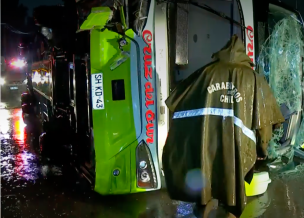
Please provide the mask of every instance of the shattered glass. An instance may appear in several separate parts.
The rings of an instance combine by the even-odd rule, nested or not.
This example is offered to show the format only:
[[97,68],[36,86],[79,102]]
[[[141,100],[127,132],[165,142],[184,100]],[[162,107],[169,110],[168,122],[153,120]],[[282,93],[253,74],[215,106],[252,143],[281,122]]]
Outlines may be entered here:
[[302,121],[298,132],[296,138],[295,143],[295,147],[298,148],[302,147],[304,144],[304,118],[302,115]]
[[[259,56],[258,65],[260,70],[265,76],[272,90],[277,101],[280,106],[286,106],[291,113],[301,111],[302,101],[302,87],[301,89],[302,73],[303,41],[302,25],[293,14],[292,16],[288,16],[282,19],[275,24],[268,39],[264,42]],[[269,145],[268,151],[270,159],[280,156],[277,151],[281,145],[279,141],[282,137],[284,133],[283,126],[281,128],[273,132],[273,137]],[[302,122],[299,132],[297,136],[295,146],[303,145],[304,139],[304,123]]]
[[143,30],[147,20],[150,3],[148,0],[137,0],[135,1],[130,1],[130,5],[131,11],[132,12],[131,19],[133,22],[132,27],[135,33],[139,34],[137,35],[141,34],[142,30]]

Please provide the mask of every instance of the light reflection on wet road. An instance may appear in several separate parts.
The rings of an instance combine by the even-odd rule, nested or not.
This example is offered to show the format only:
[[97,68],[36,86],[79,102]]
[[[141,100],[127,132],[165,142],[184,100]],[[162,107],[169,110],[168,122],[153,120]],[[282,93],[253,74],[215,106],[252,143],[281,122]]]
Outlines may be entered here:
[[[84,191],[81,185],[81,179],[77,178],[73,173],[69,174],[61,173],[61,166],[40,165],[39,154],[36,141],[28,132],[22,120],[20,109],[7,110],[1,109],[0,114],[1,163],[1,192],[2,197],[1,208],[2,218],[25,218],[34,217],[32,218],[47,217],[54,218],[58,217],[81,218],[168,218],[179,217],[192,218],[193,204],[182,202],[171,201],[168,197],[165,190],[154,192],[140,194],[120,196],[111,196],[103,197],[89,191]],[[304,218],[304,167],[299,166],[297,171],[292,171],[285,175],[277,176],[270,185],[268,191],[263,195],[257,198],[251,199],[246,208],[242,218],[253,218],[257,217],[266,218],[270,217],[283,218],[289,217]]]
[[34,180],[38,179],[39,170],[38,165],[38,160],[36,155],[32,153],[28,143],[27,142],[27,135],[25,129],[25,124],[23,123],[21,111],[18,109],[9,111],[7,110],[0,110],[0,127],[1,133],[0,137],[1,141],[1,179],[7,181],[28,180],[34,181]]

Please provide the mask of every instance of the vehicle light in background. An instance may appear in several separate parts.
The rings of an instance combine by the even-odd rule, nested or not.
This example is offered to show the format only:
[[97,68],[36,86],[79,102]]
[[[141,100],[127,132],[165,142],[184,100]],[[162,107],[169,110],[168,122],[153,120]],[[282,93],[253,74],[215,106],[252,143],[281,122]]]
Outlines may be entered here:
[[6,104],[2,102],[0,102],[0,109],[5,109],[6,108]]
[[40,83],[41,83],[41,75],[37,72],[39,71],[35,71],[33,75],[32,81],[37,84]]
[[144,141],[141,141],[137,147],[136,152],[137,161],[136,165],[137,169],[137,186],[141,188],[147,188],[145,189],[156,188],[157,186],[157,180],[154,166],[151,153],[148,146],[147,145]]
[[[0,110],[0,131],[2,135],[0,136],[3,137],[4,135],[4,139],[9,139],[10,137],[9,133],[10,129],[10,119],[12,118],[11,113],[11,111],[7,110]],[[1,138],[1,146],[4,145],[4,140],[3,142]]]
[[0,78],[0,85],[4,85],[6,83],[5,80],[6,79]]
[[19,60],[13,61],[12,60],[11,65],[17,67],[21,68],[25,66],[25,64],[26,64],[24,60],[17,59]]

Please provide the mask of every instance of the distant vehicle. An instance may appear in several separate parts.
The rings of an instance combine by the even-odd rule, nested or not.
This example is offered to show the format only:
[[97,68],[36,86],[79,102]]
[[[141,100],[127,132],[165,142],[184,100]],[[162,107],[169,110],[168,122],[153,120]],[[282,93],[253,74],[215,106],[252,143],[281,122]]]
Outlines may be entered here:
[[22,58],[16,57],[17,58],[12,58],[4,60],[1,64],[1,68],[2,68],[0,81],[1,89],[1,97],[2,101],[8,100],[20,100],[19,97],[17,99],[16,97],[26,91],[27,83],[26,65],[26,61]]

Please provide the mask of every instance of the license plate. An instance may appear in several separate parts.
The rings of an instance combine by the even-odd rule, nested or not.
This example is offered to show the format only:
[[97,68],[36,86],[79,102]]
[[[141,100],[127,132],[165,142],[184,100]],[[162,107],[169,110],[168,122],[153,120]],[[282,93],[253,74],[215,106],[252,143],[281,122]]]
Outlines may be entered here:
[[11,90],[18,90],[18,87],[14,86],[10,87]]
[[101,73],[97,73],[99,74],[95,74],[91,75],[91,86],[92,104],[92,108],[95,110],[100,110],[104,109],[104,98],[103,81],[103,74]]

